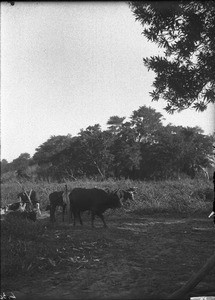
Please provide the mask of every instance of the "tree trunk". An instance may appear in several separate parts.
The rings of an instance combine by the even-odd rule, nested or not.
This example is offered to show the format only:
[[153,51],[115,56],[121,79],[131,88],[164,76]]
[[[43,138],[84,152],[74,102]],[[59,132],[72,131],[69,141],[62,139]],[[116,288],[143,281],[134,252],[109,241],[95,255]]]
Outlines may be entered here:
[[96,161],[93,160],[93,162],[97,169],[102,178],[104,179],[104,176]]

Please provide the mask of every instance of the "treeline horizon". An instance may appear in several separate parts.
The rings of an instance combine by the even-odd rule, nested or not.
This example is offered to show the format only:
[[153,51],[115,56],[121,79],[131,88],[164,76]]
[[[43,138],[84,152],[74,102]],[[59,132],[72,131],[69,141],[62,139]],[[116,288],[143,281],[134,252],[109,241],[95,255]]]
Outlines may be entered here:
[[141,106],[138,110],[134,110],[128,121],[126,121],[126,117],[111,116],[107,122],[107,130],[102,130],[99,123],[81,130],[76,136],[66,135],[53,135],[46,141],[38,147],[32,157],[27,153],[20,154],[20,156],[9,163],[3,158],[1,162],[1,173],[14,172],[19,177],[49,181],[75,180],[82,177],[103,179],[112,178],[116,179],[151,180],[159,180],[180,178],[182,176],[187,176],[194,179],[201,169],[210,165],[210,159],[213,155],[213,147],[214,135],[209,135],[203,134],[203,130],[198,127],[189,127],[177,126],[170,124],[164,126],[162,122],[163,115],[151,107]]

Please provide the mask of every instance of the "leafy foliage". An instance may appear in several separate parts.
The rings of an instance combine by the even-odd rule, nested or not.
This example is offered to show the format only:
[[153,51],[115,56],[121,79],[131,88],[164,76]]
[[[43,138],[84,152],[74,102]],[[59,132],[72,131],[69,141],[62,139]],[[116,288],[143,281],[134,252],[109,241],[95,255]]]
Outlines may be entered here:
[[140,155],[140,144],[136,142],[136,138],[135,131],[131,127],[131,122],[127,122],[123,124],[115,137],[111,146],[111,152],[114,158],[113,163],[112,171],[114,177],[118,178],[123,177],[127,178],[135,176],[135,170],[139,169],[139,164],[141,156]]
[[187,174],[189,177],[194,178],[198,171],[198,166],[207,167],[207,155],[212,152],[212,145],[213,139],[201,133],[201,129],[197,127],[193,128],[168,125],[159,129],[156,133],[155,138],[153,143],[149,143],[143,144],[141,153],[142,157],[141,166],[141,172],[140,176],[145,179],[149,178],[154,179],[180,178],[180,174]]
[[143,27],[143,33],[148,40],[157,44],[164,49],[164,57],[156,56],[143,59],[146,67],[154,71],[156,75],[153,85],[155,89],[151,92],[152,100],[157,101],[162,97],[167,103],[166,110],[170,113],[192,107],[200,111],[204,111],[209,103],[214,103],[215,99],[215,5],[214,1],[173,1],[169,2],[149,1],[129,2],[130,7],[136,18],[140,22]]
[[87,175],[92,175],[97,173],[102,177],[100,178],[105,178],[106,172],[107,174],[109,164],[111,164],[113,158],[110,152],[109,148],[111,144],[112,140],[112,135],[107,131],[102,132],[99,124],[95,124],[97,125],[87,127],[85,131],[83,130],[79,133],[80,137],[81,150],[87,162],[87,169],[91,171]]
[[63,150],[70,144],[71,140],[71,136],[69,135],[65,136],[52,136],[44,143],[37,148],[36,147],[36,152],[33,157],[34,161],[40,164],[48,162],[50,158],[51,157],[55,154]]
[[7,160],[6,159],[2,159],[1,164],[1,172],[4,173],[8,172],[10,169],[9,168],[9,164]]
[[[5,159],[1,162],[3,173],[12,170],[16,170],[16,176],[22,178],[38,180],[64,182],[68,180],[75,180],[86,177],[97,180],[105,180],[106,178],[123,179],[160,180],[171,178],[178,178],[185,175],[194,178],[202,167],[206,167],[211,164],[209,161],[212,156],[212,146],[214,137],[205,135],[201,129],[197,127],[192,128],[172,125],[163,126],[162,122],[163,118],[162,114],[149,107],[143,106],[132,113],[128,121],[125,121],[125,117],[114,116],[110,117],[107,123],[108,129],[102,131],[99,124],[82,129],[77,136],[71,137],[70,135],[62,136],[52,136],[45,142],[37,148],[32,159],[28,153],[23,153],[10,164]],[[2,181],[7,182],[10,177],[2,176]]]
[[162,114],[158,112],[150,107],[143,106],[138,109],[139,110],[133,111],[131,118],[131,124],[135,132],[137,140],[140,142],[142,141],[146,142],[147,141],[153,140],[154,135],[157,130],[162,127]]
[[118,132],[120,129],[125,119],[125,117],[111,116],[108,121],[107,124],[108,125],[110,126],[108,127],[109,129],[113,134]]

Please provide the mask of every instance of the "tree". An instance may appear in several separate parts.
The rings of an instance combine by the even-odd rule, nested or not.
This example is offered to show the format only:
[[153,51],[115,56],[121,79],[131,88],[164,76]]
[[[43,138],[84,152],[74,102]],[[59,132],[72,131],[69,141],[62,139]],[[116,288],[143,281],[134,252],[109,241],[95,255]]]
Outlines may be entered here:
[[145,142],[150,140],[153,141],[153,137],[157,130],[162,127],[162,114],[158,112],[154,109],[150,107],[143,106],[138,109],[139,110],[133,111],[131,118],[131,125],[135,132],[137,141],[140,142]]
[[111,153],[114,157],[112,166],[112,170],[115,177],[119,178],[121,177],[130,178],[134,178],[136,172],[139,168],[139,163],[141,158],[140,153],[140,143],[136,141],[136,133],[132,126],[130,122],[125,122],[121,127],[117,133],[114,137],[111,147]]
[[140,176],[144,179],[161,179],[161,180],[169,178],[173,179],[179,177],[180,169],[180,164],[181,158],[183,154],[183,145],[182,138],[180,134],[180,127],[170,126],[172,125],[168,125],[164,127],[160,127],[154,134],[154,139],[153,143],[146,143],[142,144],[141,151],[142,156],[141,165],[141,172]]
[[154,136],[154,142],[152,143],[148,142],[141,145],[141,155],[142,157],[140,165],[140,178],[145,179],[156,179],[179,178],[181,174],[185,174],[190,177],[194,178],[197,174],[200,166],[205,167],[208,163],[208,155],[211,155],[212,151],[212,137],[202,134],[202,130],[197,127],[192,128],[188,127],[176,126],[170,124],[157,130]]
[[35,153],[33,157],[33,162],[38,164],[39,166],[37,169],[37,173],[38,177],[48,181],[51,179],[61,181],[64,176],[63,175],[64,171],[63,168],[65,165],[64,163],[62,167],[62,163],[58,161],[58,158],[56,162],[56,157],[59,158],[58,155],[59,154],[70,146],[72,139],[71,135],[70,134],[63,136],[65,135],[52,136],[45,142],[37,148]]
[[8,172],[10,168],[10,165],[6,159],[2,159],[1,164],[1,172],[2,174]]
[[113,157],[113,161],[112,166],[110,172],[114,177],[118,178],[122,177],[127,178],[133,178],[136,172],[139,167],[140,155],[139,146],[136,140],[136,136],[135,131],[132,127],[131,122],[124,122],[126,118],[124,117],[113,116],[108,119],[107,125],[109,125],[108,130],[112,135],[112,142],[110,146],[110,150]]
[[115,134],[120,131],[120,129],[122,126],[125,119],[125,117],[111,116],[108,121],[107,124],[108,126],[109,124],[108,130],[112,132],[112,134]]
[[183,155],[180,162],[181,168],[182,171],[189,175],[193,178],[195,177],[199,170],[199,167],[206,167],[208,164],[208,155],[211,155],[213,150],[212,143],[213,145],[213,140],[212,136],[203,135],[203,130],[198,127],[192,127],[194,128],[188,127],[186,128],[182,127],[180,133],[183,138],[182,143]]
[[79,134],[80,149],[79,153],[83,155],[82,161],[84,162],[84,166],[82,166],[85,171],[86,175],[95,175],[99,174],[103,179],[106,177],[109,167],[112,163],[113,157],[110,152],[110,146],[112,142],[112,134],[108,131],[101,131],[100,124],[96,124],[93,126],[88,126],[85,130],[81,130]]
[[165,110],[170,113],[192,107],[199,111],[204,111],[209,103],[215,103],[215,1],[173,1],[169,2],[157,1],[142,1],[140,2],[129,2],[130,7],[136,18],[140,22],[144,29],[143,34],[148,40],[157,44],[164,49],[164,57],[156,56],[143,59],[145,65],[149,70],[153,70],[156,75],[153,85],[154,89],[151,93],[152,101],[157,101],[162,97],[167,103]]
[[18,170],[16,171],[20,170],[20,172],[22,172],[27,169],[28,165],[29,165],[30,155],[31,154],[25,153],[21,153],[19,157],[13,160],[10,165],[11,165],[11,169],[14,170]]
[[70,134],[69,134],[65,136],[64,135],[52,136],[45,142],[37,148],[36,147],[36,151],[33,157],[34,162],[38,163],[39,164],[47,163],[51,162],[53,156],[58,153],[65,149],[66,148],[70,146],[71,140],[72,139]]

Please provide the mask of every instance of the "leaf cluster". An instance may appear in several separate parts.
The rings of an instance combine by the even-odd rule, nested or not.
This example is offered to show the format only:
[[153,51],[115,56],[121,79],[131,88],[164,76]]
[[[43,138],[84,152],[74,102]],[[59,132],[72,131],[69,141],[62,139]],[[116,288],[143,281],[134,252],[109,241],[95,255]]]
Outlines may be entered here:
[[143,35],[150,41],[162,48],[164,52],[164,56],[152,56],[143,59],[145,67],[155,72],[155,79],[153,84],[154,90],[150,93],[153,101],[157,101],[161,98],[165,100],[167,104],[165,109],[170,113],[191,107],[199,111],[204,111],[209,103],[215,103],[215,5],[214,1],[172,1],[168,2],[158,1],[142,1],[138,2],[129,2],[130,7],[136,19],[140,22],[143,27]]

